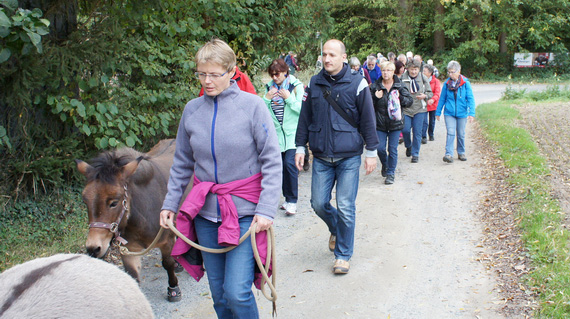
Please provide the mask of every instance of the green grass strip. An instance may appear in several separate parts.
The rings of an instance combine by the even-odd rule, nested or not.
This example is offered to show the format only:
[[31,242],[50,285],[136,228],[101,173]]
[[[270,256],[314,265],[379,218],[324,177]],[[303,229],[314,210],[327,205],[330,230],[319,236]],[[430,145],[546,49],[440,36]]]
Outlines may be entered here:
[[84,248],[88,226],[87,214],[85,210],[85,205],[81,202],[80,189],[71,189],[48,195],[18,201],[9,205],[3,204],[0,213],[0,272],[16,265],[35,258],[50,256],[59,253],[80,253]]
[[504,161],[506,166],[511,172],[508,182],[515,186],[516,194],[520,203],[517,209],[517,214],[521,221],[519,225],[522,233],[522,237],[532,262],[533,269],[524,279],[526,284],[539,292],[539,299],[540,307],[534,315],[538,318],[568,318],[570,314],[570,290],[569,233],[562,225],[564,221],[564,214],[561,210],[559,202],[552,196],[552,186],[548,181],[549,169],[546,161],[540,154],[537,146],[529,132],[515,125],[520,116],[519,111],[512,107],[513,104],[526,103],[536,98],[536,94],[529,96],[524,94],[522,99],[480,105],[477,110],[477,118],[486,136],[496,147],[499,155]]

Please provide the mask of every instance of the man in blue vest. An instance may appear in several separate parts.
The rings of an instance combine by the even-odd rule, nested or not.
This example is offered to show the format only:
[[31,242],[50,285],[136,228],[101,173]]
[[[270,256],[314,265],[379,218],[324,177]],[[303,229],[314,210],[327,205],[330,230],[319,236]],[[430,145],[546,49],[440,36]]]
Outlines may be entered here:
[[[305,153],[305,146],[307,141],[314,156],[312,173],[311,204],[317,215],[326,223],[331,234],[329,241],[329,249],[334,252],[335,260],[332,271],[336,274],[346,274],[349,270],[349,261],[353,253],[355,225],[355,204],[358,188],[361,157],[365,146],[366,152],[364,164],[368,176],[377,166],[377,149],[379,142],[376,131],[375,114],[367,81],[358,73],[352,73],[348,65],[342,62],[347,58],[345,46],[341,41],[333,39],[326,42],[323,48],[323,60],[324,68],[316,75],[312,77],[303,97],[303,103],[298,124],[295,143],[297,147],[295,162],[298,169],[302,170]],[[336,182],[336,208],[331,205],[332,190]]]

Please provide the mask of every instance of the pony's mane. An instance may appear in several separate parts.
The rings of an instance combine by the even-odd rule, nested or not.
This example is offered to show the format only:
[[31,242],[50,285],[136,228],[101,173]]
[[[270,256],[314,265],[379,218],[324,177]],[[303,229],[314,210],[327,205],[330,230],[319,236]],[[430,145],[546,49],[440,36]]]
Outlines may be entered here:
[[88,181],[98,180],[104,183],[112,184],[116,182],[116,178],[117,176],[125,165],[141,156],[145,155],[131,148],[122,148],[117,150],[102,153],[90,161],[92,168],[88,173],[87,177]]

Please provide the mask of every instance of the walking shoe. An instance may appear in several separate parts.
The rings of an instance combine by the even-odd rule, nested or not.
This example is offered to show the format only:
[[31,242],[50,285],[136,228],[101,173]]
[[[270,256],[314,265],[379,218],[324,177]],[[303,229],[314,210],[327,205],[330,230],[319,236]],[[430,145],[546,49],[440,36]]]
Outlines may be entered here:
[[453,163],[453,159],[450,155],[446,155],[443,157],[443,161],[447,163]]
[[382,166],[381,173],[382,177],[386,177],[387,168],[386,168],[384,164],[382,164]]
[[423,137],[421,141],[422,144],[427,144],[427,138],[425,137]]
[[466,154],[458,154],[458,156],[459,160],[463,161],[467,161],[467,159],[465,155]]
[[406,157],[410,157],[411,155],[411,147],[407,147],[409,148],[406,148]]
[[390,185],[394,183],[394,175],[387,175],[387,176],[384,183],[387,185]]
[[288,202],[284,202],[280,207],[281,210],[286,210],[289,203]]
[[417,156],[412,156],[411,163],[418,163],[419,159],[419,157]]
[[286,215],[295,215],[297,212],[297,207],[296,203],[288,203],[288,204],[285,210],[286,210]]
[[429,139],[429,141],[434,141],[434,137],[432,136],[430,136]]
[[329,249],[330,251],[334,251],[336,244],[336,236],[331,234],[329,240],[329,244],[328,242]]
[[333,272],[336,274],[347,274],[349,271],[350,266],[348,261],[343,260],[339,259],[336,259],[333,268]]

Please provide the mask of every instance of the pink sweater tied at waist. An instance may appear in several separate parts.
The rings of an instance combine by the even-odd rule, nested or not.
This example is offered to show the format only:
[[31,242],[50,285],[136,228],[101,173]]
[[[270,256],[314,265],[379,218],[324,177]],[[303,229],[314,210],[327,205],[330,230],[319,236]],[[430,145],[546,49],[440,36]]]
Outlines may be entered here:
[[[262,174],[258,173],[248,178],[234,181],[223,184],[218,184],[211,182],[201,182],[194,175],[193,187],[180,208],[180,214],[177,216],[176,223],[178,230],[191,240],[196,240],[193,220],[198,214],[205,203],[206,197],[209,192],[217,195],[220,208],[221,220],[221,224],[218,230],[218,241],[219,245],[226,246],[236,245],[239,243],[240,233],[239,218],[235,204],[232,199],[232,195],[242,198],[254,203],[258,203],[262,188],[261,186]],[[194,248],[179,238],[178,237],[173,248],[171,255],[182,264],[187,271],[198,281],[203,274],[203,270],[199,267],[188,262],[182,255]],[[267,263],[267,233],[264,232],[250,234],[256,236],[257,247],[263,264]],[[255,283],[258,289],[261,276],[256,273]]]
[[194,182],[193,187],[179,210],[187,214],[194,219],[205,203],[206,197],[208,193],[217,194],[219,204],[222,223],[218,230],[218,243],[223,246],[237,245],[240,237],[240,229],[237,210],[235,204],[232,199],[231,195],[240,197],[254,203],[258,203],[260,195],[262,175],[259,173],[248,178],[234,181],[223,184],[217,184],[213,182],[201,182],[194,175]]

